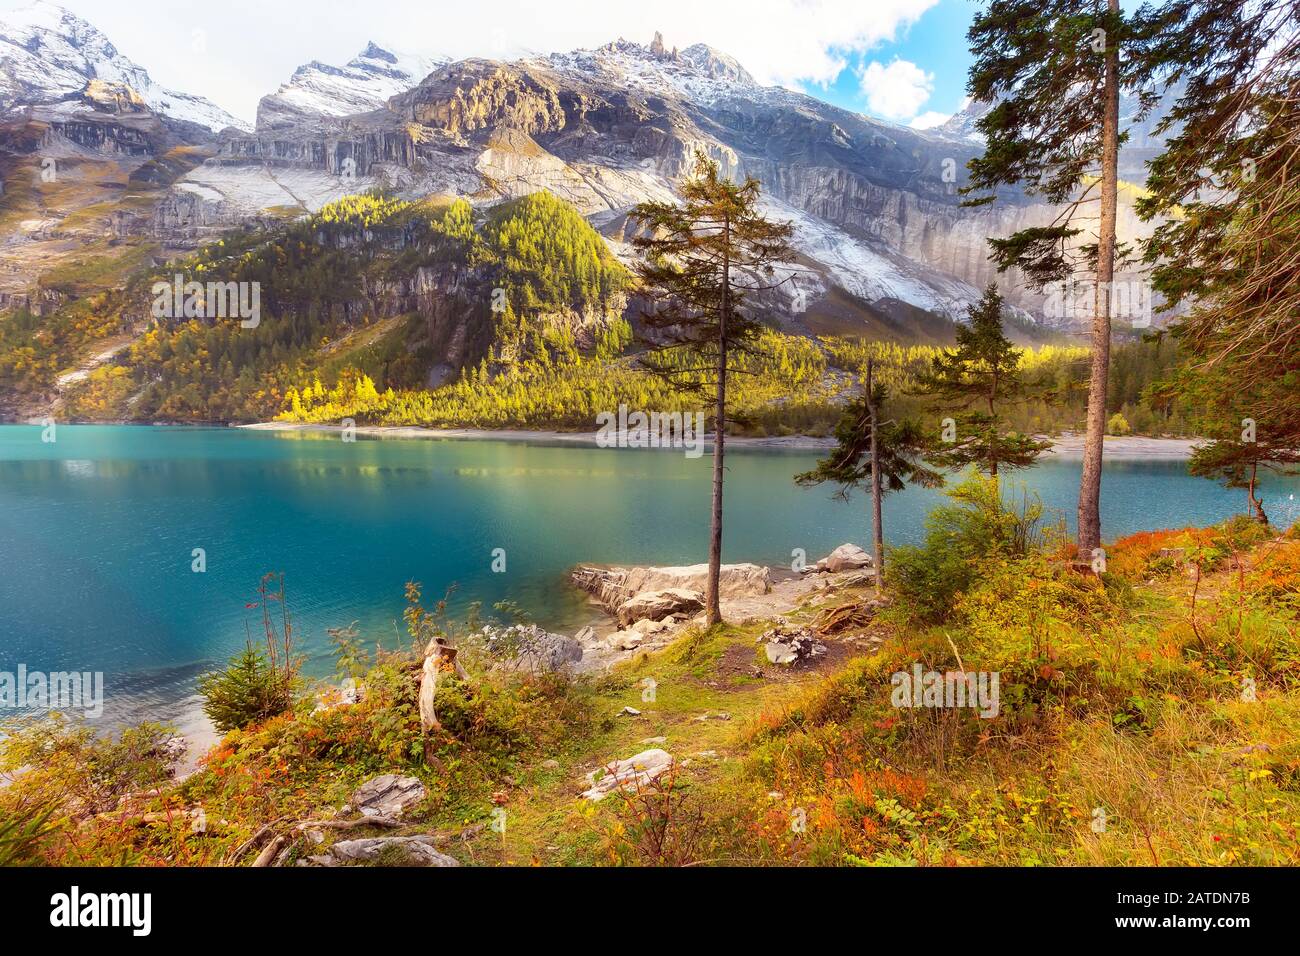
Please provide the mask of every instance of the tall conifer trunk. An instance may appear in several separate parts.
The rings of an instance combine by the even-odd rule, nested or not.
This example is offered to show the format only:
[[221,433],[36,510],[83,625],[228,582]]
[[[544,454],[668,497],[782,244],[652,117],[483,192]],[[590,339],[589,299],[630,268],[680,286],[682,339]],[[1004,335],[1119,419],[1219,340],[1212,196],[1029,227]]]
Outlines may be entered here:
[[878,414],[875,400],[873,378],[873,360],[869,356],[866,371],[866,384],[867,404],[871,429],[870,448],[871,470],[871,485],[873,520],[873,538],[875,569],[875,582],[878,593],[883,591],[883,539],[882,516],[882,492],[878,437]]
[[[1091,366],[1086,431],[1078,508],[1078,544],[1083,555],[1088,556],[1101,545],[1100,500],[1111,338],[1111,288],[1114,276],[1116,233],[1119,133],[1119,54],[1117,38],[1109,31],[1106,39],[1098,247],[1094,316],[1091,334]],[[1115,16],[1119,13],[1119,0],[1108,0],[1108,11]]]
[[[708,627],[721,623],[720,590],[723,538],[723,504],[730,350],[742,349],[750,360],[762,360],[765,327],[746,309],[747,296],[776,289],[787,281],[776,277],[776,265],[790,261],[794,254],[789,245],[792,225],[768,220],[759,213],[760,183],[749,176],[740,185],[720,177],[718,164],[697,151],[694,173],[679,184],[683,201],[639,203],[630,216],[645,229],[645,235],[634,236],[631,244],[648,254],[635,267],[643,292],[656,308],[641,315],[645,328],[640,340],[647,346],[637,363],[676,389],[707,400],[707,384],[714,387],[714,441],[707,579],[703,603]],[[676,356],[670,361],[661,360],[664,355]]]
[[[708,627],[721,623],[719,586],[721,565],[725,430],[726,420],[727,332],[730,305],[730,256],[724,252],[722,267],[722,301],[719,318],[715,418],[715,440],[713,460],[713,485],[706,609]],[[724,249],[729,248],[730,224],[728,219],[724,224]]]

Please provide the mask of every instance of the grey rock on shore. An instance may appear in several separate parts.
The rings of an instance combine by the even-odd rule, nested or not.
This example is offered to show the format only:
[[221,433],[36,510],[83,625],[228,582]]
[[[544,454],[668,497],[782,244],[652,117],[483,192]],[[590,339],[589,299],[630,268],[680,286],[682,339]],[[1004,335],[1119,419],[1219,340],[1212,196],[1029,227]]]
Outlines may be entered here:
[[[587,592],[625,627],[642,618],[662,619],[672,614],[686,611],[690,595],[697,595],[702,608],[708,580],[708,564],[686,566],[611,568],[583,566],[572,571],[572,581]],[[772,587],[769,568],[752,564],[722,565],[719,578],[719,594],[722,599],[767,595]]]
[[862,548],[852,543],[845,543],[835,549],[823,559],[803,569],[803,573],[821,573],[825,572],[836,573],[845,571],[871,568],[875,565],[872,556]]
[[572,638],[557,633],[549,632],[534,624],[518,624],[505,627],[486,625],[480,633],[486,649],[498,662],[498,666],[510,669],[540,671],[555,671],[564,669],[581,661],[584,653],[582,639],[590,628],[585,628]]
[[384,774],[372,778],[361,785],[353,794],[351,800],[352,807],[364,816],[377,816],[400,819],[407,810],[424,800],[427,791],[417,778],[392,774]]

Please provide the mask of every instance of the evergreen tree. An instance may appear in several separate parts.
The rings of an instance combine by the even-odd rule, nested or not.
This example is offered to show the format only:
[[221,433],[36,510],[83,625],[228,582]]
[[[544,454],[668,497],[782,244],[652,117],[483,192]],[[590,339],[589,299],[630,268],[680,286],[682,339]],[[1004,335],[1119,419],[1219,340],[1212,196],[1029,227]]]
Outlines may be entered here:
[[1004,414],[1005,405],[1023,400],[1032,392],[1020,372],[1021,352],[1003,333],[1002,298],[995,284],[990,283],[980,300],[968,310],[968,323],[956,328],[957,346],[932,358],[930,368],[918,374],[916,392],[929,397],[940,410],[954,412],[929,459],[942,467],[961,468],[972,464],[996,478],[1002,468],[1030,467],[1050,443],[1007,429]]
[[883,586],[883,549],[882,500],[885,495],[901,490],[909,484],[933,488],[945,483],[942,475],[926,466],[923,459],[929,445],[920,426],[912,420],[879,420],[888,395],[886,388],[874,379],[874,362],[869,357],[862,396],[848,407],[835,430],[837,445],[827,458],[821,460],[813,470],[797,475],[795,481],[803,486],[831,481],[840,484],[839,496],[846,500],[851,489],[869,483],[871,493],[876,586],[878,590]]
[[1300,452],[1290,445],[1288,440],[1279,445],[1275,437],[1265,432],[1258,432],[1246,440],[1250,427],[1242,430],[1241,436],[1227,435],[1219,437],[1207,444],[1196,447],[1189,461],[1188,470],[1192,475],[1220,480],[1227,488],[1243,488],[1247,490],[1249,510],[1254,518],[1264,524],[1269,524],[1262,500],[1256,493],[1260,468],[1287,474],[1297,474],[1295,466],[1300,465]]
[[[1146,193],[1136,204],[1141,216],[1159,223],[1144,248],[1156,290],[1164,296],[1166,309],[1190,303],[1172,327],[1184,359],[1175,394],[1222,407],[1222,395],[1250,395],[1250,402],[1237,402],[1283,450],[1300,448],[1300,308],[1300,150],[1300,6],[1292,0],[1173,0],[1144,14],[1146,70],[1184,91],[1153,132],[1168,135],[1163,154],[1151,163]],[[1233,433],[1235,417],[1224,414],[1208,434]],[[1211,456],[1232,451],[1232,440]]]
[[198,690],[203,699],[203,709],[218,731],[224,733],[244,728],[285,712],[292,703],[292,691],[268,663],[265,655],[249,642],[243,652],[230,659],[226,669],[205,674],[198,679]]
[[[970,161],[971,181],[962,193],[987,193],[967,204],[992,203],[1000,186],[1020,186],[1062,209],[1050,225],[1029,227],[1005,238],[991,239],[992,257],[1001,272],[1017,266],[1036,287],[1064,280],[1085,269],[1096,277],[1086,438],[1078,511],[1079,547],[1087,554],[1101,545],[1099,506],[1111,331],[1110,294],[1117,256],[1116,227],[1118,193],[1119,103],[1122,88],[1138,95],[1138,119],[1157,101],[1137,60],[1120,61],[1120,47],[1130,39],[1133,28],[1120,12],[1119,0],[992,0],[976,18],[968,34],[976,60],[970,71],[968,91],[976,100],[994,105],[976,124],[988,142],[983,156]],[[1077,242],[1086,228],[1095,234],[1095,242]]]
[[728,376],[734,354],[753,351],[762,328],[745,307],[751,294],[773,287],[774,264],[790,259],[790,224],[771,222],[759,213],[760,182],[748,177],[741,185],[721,177],[717,164],[698,152],[693,173],[681,186],[682,203],[656,202],[639,204],[630,216],[648,233],[632,241],[646,256],[636,269],[649,308],[643,318],[647,351],[640,360],[645,368],[684,391],[697,392],[712,384],[714,408],[713,482],[706,612],[709,626],[721,622],[718,582],[721,565],[725,433],[728,419]]

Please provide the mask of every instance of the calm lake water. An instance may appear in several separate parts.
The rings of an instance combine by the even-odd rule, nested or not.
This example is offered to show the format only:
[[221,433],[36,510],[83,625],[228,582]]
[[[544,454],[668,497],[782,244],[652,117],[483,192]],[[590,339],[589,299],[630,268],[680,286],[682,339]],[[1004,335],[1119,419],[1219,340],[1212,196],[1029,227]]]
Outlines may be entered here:
[[[429,601],[457,583],[457,602],[514,600],[545,626],[566,630],[592,617],[588,604],[566,583],[566,571],[578,562],[691,564],[706,559],[711,459],[687,459],[679,452],[457,440],[367,440],[345,443],[336,435],[170,427],[58,426],[56,443],[43,443],[37,426],[0,426],[0,669],[105,671],[110,713],[123,720],[145,715],[173,719],[193,704],[194,677],[242,648],[248,626],[256,637],[260,613],[246,608],[264,571],[284,571],[296,630],[316,675],[333,671],[325,629],[356,621],[368,644],[398,645],[405,581],[422,581]],[[788,565],[796,547],[814,560],[844,541],[869,543],[868,502],[860,494],[847,503],[832,499],[832,488],[797,488],[790,477],[814,464],[816,453],[736,449],[727,456],[725,560]],[[1107,538],[1145,529],[1211,523],[1241,510],[1245,495],[1187,475],[1181,461],[1115,461],[1105,467],[1103,514]],[[1054,459],[1017,476],[1073,521],[1079,462]],[[910,490],[885,500],[888,542],[916,542],[939,491]],[[1294,519],[1300,483],[1275,481],[1264,488],[1274,521]],[[506,573],[493,573],[493,550],[505,550]],[[191,571],[195,548],[206,553],[206,573]]]

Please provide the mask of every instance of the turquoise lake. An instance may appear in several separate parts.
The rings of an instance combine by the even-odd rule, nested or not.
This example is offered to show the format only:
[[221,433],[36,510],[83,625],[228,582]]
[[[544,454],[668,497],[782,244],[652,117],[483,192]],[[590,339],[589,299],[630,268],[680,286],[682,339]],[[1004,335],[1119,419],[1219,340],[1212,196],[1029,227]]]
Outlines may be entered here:
[[[37,426],[0,426],[0,669],[105,671],[110,716],[172,718],[192,703],[194,677],[243,647],[247,626],[258,636],[259,612],[247,609],[263,572],[283,571],[296,632],[314,675],[333,671],[325,629],[356,621],[368,645],[398,646],[405,581],[422,581],[428,604],[456,583],[456,605],[512,599],[548,628],[569,630],[592,617],[591,607],[566,581],[566,571],[578,562],[684,564],[706,560],[711,459],[687,459],[680,451],[619,449],[482,440],[364,439],[344,443],[337,434],[136,426],[59,426],[55,443],[43,443]],[[814,464],[815,451],[730,450],[726,489],[725,559],[787,566],[796,547],[815,560],[843,541],[869,543],[868,499],[834,500],[831,487],[799,489],[790,478]],[[1211,523],[1243,510],[1245,493],[1187,476],[1182,461],[1109,461],[1103,488],[1103,528],[1108,539],[1143,529]],[[1054,459],[1015,476],[1072,522],[1079,470],[1078,460]],[[910,490],[885,500],[887,541],[896,544],[920,539],[925,513],[942,497],[938,491]],[[1266,506],[1277,524],[1298,517],[1300,482],[1265,481]],[[206,552],[206,572],[191,571],[195,548]],[[505,573],[493,573],[493,550],[505,550]]]

